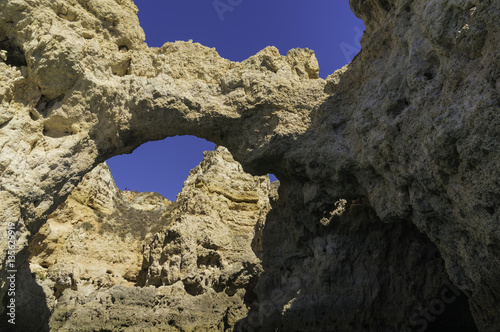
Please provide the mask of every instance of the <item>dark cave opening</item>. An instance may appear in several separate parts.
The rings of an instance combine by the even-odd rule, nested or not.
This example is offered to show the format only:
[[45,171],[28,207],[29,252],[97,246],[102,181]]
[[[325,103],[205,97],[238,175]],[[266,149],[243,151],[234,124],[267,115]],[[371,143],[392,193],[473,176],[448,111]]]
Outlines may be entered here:
[[5,63],[9,65],[19,67],[23,66],[27,66],[27,64],[25,56],[21,49],[16,45],[9,39],[0,40],[0,50],[5,50],[6,54],[3,55]]
[[476,332],[478,331],[471,312],[467,296],[459,290],[451,285],[446,285],[441,291],[441,299],[436,299],[431,302],[428,312],[427,317],[435,317],[434,320],[428,322],[427,329],[420,331],[433,332]]

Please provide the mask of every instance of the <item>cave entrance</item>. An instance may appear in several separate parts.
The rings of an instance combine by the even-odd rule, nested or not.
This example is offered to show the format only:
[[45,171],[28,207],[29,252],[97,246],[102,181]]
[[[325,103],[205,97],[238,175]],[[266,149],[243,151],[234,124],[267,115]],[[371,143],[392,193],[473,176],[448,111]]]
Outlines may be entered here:
[[[433,321],[429,321],[426,332],[440,332],[444,331],[463,332],[477,332],[478,330],[471,312],[467,296],[459,290],[453,287],[454,296],[450,298],[450,302],[443,305],[443,301],[440,302],[435,300],[432,306],[428,309],[438,313]],[[447,286],[441,292],[442,295],[443,293],[450,286]]]

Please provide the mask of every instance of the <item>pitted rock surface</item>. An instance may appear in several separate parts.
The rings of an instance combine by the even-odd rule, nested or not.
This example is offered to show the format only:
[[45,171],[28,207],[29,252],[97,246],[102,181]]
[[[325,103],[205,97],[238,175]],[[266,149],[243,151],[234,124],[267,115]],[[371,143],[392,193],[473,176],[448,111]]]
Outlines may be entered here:
[[19,330],[69,330],[88,331],[125,329],[131,331],[157,330],[189,330],[222,331],[230,329],[248,313],[249,304],[255,297],[253,290],[262,270],[258,243],[268,210],[271,185],[267,176],[250,176],[224,147],[218,147],[213,151],[205,152],[204,160],[189,175],[176,201],[172,203],[158,194],[121,191],[117,188],[106,165],[102,163],[86,176],[65,201],[51,214],[30,245],[29,265],[22,265],[23,274],[18,287],[24,291],[18,315],[24,319],[17,323]]
[[[281,180],[280,197],[263,231],[263,274],[255,290],[262,304],[270,290],[284,288],[282,296],[273,300],[274,314],[260,317],[259,325],[327,330],[346,325],[376,330],[410,328],[412,324],[407,314],[427,305],[440,294],[428,290],[440,288],[447,279],[467,297],[475,323],[480,331],[500,331],[500,275],[500,238],[499,101],[499,2],[491,0],[428,1],[420,0],[350,0],[351,9],[366,23],[361,52],[352,63],[323,80],[317,77],[318,67],[312,51],[295,49],[283,56],[272,46],[238,64],[219,57],[215,50],[187,42],[166,43],[162,48],[147,48],[132,1],[22,0],[0,1],[0,45],[7,60],[0,61],[0,149],[2,240],[1,254],[5,256],[8,221],[18,224],[18,265],[28,258],[27,247],[46,218],[68,195],[90,169],[113,155],[129,152],[144,142],[179,134],[200,136],[228,148],[245,170],[255,175],[273,173]],[[318,288],[302,281],[298,290],[285,282],[284,271],[289,269],[301,279],[311,259],[318,264],[313,243],[341,235],[342,222],[321,223],[343,198],[349,207],[360,202],[377,217],[371,219],[384,235],[378,243],[398,242],[398,246],[389,246],[385,257],[396,257],[413,245],[441,259],[394,265],[389,275],[408,275],[407,286],[391,288],[393,278],[373,280],[373,272],[389,265],[385,260],[355,276],[370,282],[354,283],[347,266],[361,266],[369,256],[349,256],[324,275],[336,275],[362,288],[369,298],[387,304],[386,310],[375,310],[373,305],[359,306],[359,296],[339,291],[328,279]],[[325,288],[340,298],[337,306],[347,313],[334,320],[321,314],[322,302],[320,294]],[[348,251],[364,246],[369,227],[349,228],[347,238],[354,242]],[[311,321],[317,325],[298,325],[285,313],[312,307]],[[411,240],[393,234],[405,229]],[[433,284],[432,288],[420,287],[425,279]],[[470,315],[460,308],[455,315]],[[424,274],[413,274],[416,265]],[[401,303],[394,311],[389,303]],[[0,279],[5,282],[5,266]]]

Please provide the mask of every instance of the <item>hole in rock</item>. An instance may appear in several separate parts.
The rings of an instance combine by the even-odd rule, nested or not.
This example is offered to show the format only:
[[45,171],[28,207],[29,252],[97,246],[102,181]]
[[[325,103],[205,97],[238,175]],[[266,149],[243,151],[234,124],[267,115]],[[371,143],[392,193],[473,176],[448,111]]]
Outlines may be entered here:
[[193,296],[199,295],[203,293],[203,287],[197,282],[192,280],[186,279],[185,279],[181,281],[183,282],[185,291],[189,294]]
[[389,11],[390,11],[392,7],[390,3],[386,0],[379,0],[379,3],[382,8],[383,9],[388,12]]
[[427,80],[431,80],[437,75],[434,72],[430,71],[426,71],[424,74],[424,76]]
[[[123,191],[154,192],[158,193],[170,200],[175,201],[177,195],[181,190],[187,177],[192,169],[198,165],[203,159],[203,151],[213,151],[216,144],[193,136],[177,136],[158,141],[149,142],[142,145],[131,154],[121,155],[110,158],[107,163],[111,170],[114,179],[118,188]],[[269,174],[271,182],[279,180],[273,174]]]
[[4,54],[2,54],[2,59],[9,65],[19,67],[27,65],[26,59],[24,54],[22,50],[9,39],[3,39],[0,36],[0,51],[4,51]]
[[216,252],[212,252],[205,255],[202,255],[197,258],[197,265],[199,268],[203,266],[204,267],[210,267],[221,268],[222,265],[221,260],[219,256]]
[[471,313],[467,296],[458,290],[455,290],[460,294],[455,297],[450,297],[450,303],[445,303],[441,301],[441,303],[435,303],[433,307],[429,308],[430,313],[434,313],[436,319],[429,323],[426,332],[440,332],[444,331],[465,332],[476,332],[478,331]]
[[215,146],[214,143],[192,136],[176,136],[159,141],[149,142],[142,145],[131,154],[117,156],[110,158],[107,162],[110,168],[114,179],[119,189],[124,190],[143,192],[157,192],[171,201],[175,201],[177,194],[181,191],[184,182],[192,169],[198,165],[203,159],[203,151],[213,150]]

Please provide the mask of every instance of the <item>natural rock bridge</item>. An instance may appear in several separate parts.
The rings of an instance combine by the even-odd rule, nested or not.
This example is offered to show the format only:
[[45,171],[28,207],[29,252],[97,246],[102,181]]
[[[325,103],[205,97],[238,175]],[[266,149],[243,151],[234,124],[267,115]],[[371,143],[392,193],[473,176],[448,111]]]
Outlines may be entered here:
[[[350,0],[352,10],[366,23],[361,52],[352,63],[324,79],[318,78],[318,64],[311,50],[296,49],[283,56],[272,46],[238,64],[221,58],[213,49],[187,42],[166,43],[162,48],[147,48],[133,2],[127,0],[1,0],[0,5],[0,73],[0,171],[2,296],[5,292],[8,225],[14,222],[18,231],[16,265],[27,261],[27,245],[49,215],[93,167],[114,155],[129,153],[144,142],[176,135],[195,135],[227,147],[247,171],[255,175],[273,173],[281,180],[280,197],[269,213],[263,235],[264,271],[255,290],[261,302],[271,300],[278,309],[262,321],[262,328],[403,331],[419,318],[419,308],[427,307],[439,296],[443,283],[450,282],[467,296],[470,308],[457,309],[454,315],[472,315],[479,331],[500,331],[500,147],[499,77],[500,69],[499,1]],[[333,217],[327,227],[320,222],[340,198],[348,200],[347,213]],[[270,291],[278,288],[284,290],[279,299],[271,298]],[[291,280],[300,280],[299,290],[289,285]]]

